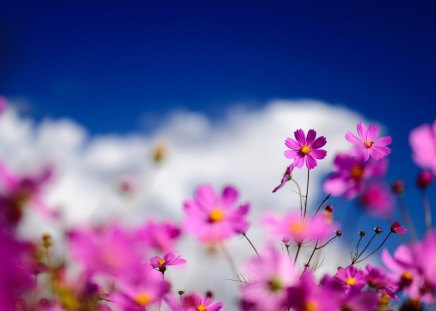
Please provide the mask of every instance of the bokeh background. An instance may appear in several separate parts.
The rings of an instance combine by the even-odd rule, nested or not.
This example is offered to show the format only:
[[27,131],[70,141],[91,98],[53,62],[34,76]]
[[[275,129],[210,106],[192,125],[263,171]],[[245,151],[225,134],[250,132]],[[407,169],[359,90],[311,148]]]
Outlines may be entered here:
[[[412,162],[408,136],[411,129],[436,119],[436,36],[436,4],[431,1],[212,1],[23,1],[1,0],[0,5],[0,94],[8,98],[11,104],[0,120],[0,159],[19,171],[31,171],[47,164],[54,165],[56,174],[47,196],[51,205],[65,214],[65,221],[72,224],[93,221],[108,221],[115,217],[135,225],[151,216],[178,221],[182,218],[182,203],[200,183],[210,183],[219,188],[229,183],[239,187],[243,200],[252,202],[253,235],[262,245],[263,237],[258,218],[265,210],[282,212],[298,205],[289,188],[274,195],[270,192],[278,182],[288,162],[283,156],[284,141],[296,128],[316,129],[320,135],[327,135],[329,156],[312,175],[311,202],[315,206],[322,198],[321,183],[330,170],[334,153],[349,148],[343,136],[360,121],[380,123],[384,133],[393,137],[388,182],[400,177],[406,181],[407,199],[420,233],[423,233],[423,215],[418,191],[414,189],[415,177],[419,170]],[[211,273],[219,279],[228,268],[211,259],[188,239],[184,248],[191,250],[186,255],[194,264],[187,268],[189,277],[180,276],[180,287],[190,284],[194,274],[199,286],[212,288]],[[122,178],[135,180],[142,193],[127,199],[116,191]],[[56,229],[43,219],[33,216],[28,218],[27,235]],[[333,199],[340,220],[356,219],[360,212],[347,212],[355,206],[340,199]],[[362,215],[358,227],[369,231],[376,225],[387,226],[390,222]],[[151,160],[153,151],[160,144],[165,145],[166,157],[158,167]],[[245,242],[237,241],[231,244],[240,262],[249,250]],[[343,252],[336,260],[349,260],[349,253]],[[224,283],[223,290],[230,296],[233,288]],[[304,185],[306,174],[296,175]],[[434,186],[429,195],[435,199]]]

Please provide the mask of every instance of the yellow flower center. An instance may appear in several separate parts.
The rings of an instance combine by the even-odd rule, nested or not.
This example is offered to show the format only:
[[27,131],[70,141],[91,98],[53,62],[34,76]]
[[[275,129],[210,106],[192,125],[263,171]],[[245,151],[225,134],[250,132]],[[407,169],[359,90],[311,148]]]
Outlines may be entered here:
[[224,216],[223,212],[220,210],[218,209],[214,209],[210,212],[209,217],[210,222],[218,222],[222,220],[223,220]]
[[363,176],[364,172],[364,168],[360,165],[353,165],[351,169],[351,170],[350,174],[353,179],[357,181],[361,180]]
[[157,261],[157,263],[159,266],[163,266],[165,264],[165,260],[161,258],[160,257]]
[[276,277],[273,277],[268,283],[268,288],[273,292],[274,292],[278,291],[282,289],[282,283],[280,278]]
[[309,300],[305,305],[304,308],[305,311],[317,311],[318,309],[318,304],[314,301]]
[[411,272],[409,271],[404,271],[401,276],[401,281],[404,283],[410,284],[413,280],[413,276]]
[[143,292],[138,294],[134,297],[134,301],[139,305],[143,307],[147,305],[151,302],[151,298],[147,293]]
[[368,140],[367,139],[364,143],[364,146],[367,148],[371,148],[373,144],[373,142]]
[[297,234],[302,234],[305,230],[306,227],[304,222],[300,221],[298,222],[292,223],[290,227],[291,232]]
[[306,155],[308,155],[311,151],[311,147],[307,145],[303,145],[301,149],[300,150],[301,154]]
[[354,286],[356,283],[356,279],[353,277],[351,277],[346,280],[346,284],[350,286]]
[[207,307],[203,304],[201,304],[197,306],[196,309],[198,311],[207,311]]

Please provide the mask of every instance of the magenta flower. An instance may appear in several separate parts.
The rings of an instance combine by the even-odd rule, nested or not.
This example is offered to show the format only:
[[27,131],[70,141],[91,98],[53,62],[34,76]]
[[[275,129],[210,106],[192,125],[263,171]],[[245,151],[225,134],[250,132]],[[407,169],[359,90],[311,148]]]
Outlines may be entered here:
[[154,221],[148,221],[141,227],[136,231],[136,235],[137,239],[143,243],[145,248],[150,248],[155,250],[161,253],[166,253],[174,251],[176,240],[181,236],[181,231],[178,226],[175,225],[170,222],[163,222],[159,223]]
[[323,159],[327,156],[327,151],[319,148],[323,147],[327,142],[325,137],[323,136],[316,138],[316,131],[312,129],[308,131],[307,136],[306,137],[303,130],[299,129],[294,132],[295,140],[288,137],[285,141],[285,145],[291,149],[284,152],[285,157],[289,159],[294,159],[293,166],[297,168],[301,168],[305,162],[308,169],[312,169],[316,167],[317,163],[316,159]]
[[345,139],[356,146],[350,150],[350,154],[357,156],[363,156],[363,159],[366,161],[371,157],[377,160],[379,160],[387,156],[392,151],[387,147],[391,142],[392,140],[390,136],[387,136],[376,139],[379,131],[379,127],[375,124],[370,124],[367,129],[363,122],[359,122],[357,126],[357,130],[359,137],[355,136],[352,132],[347,132],[345,138]]
[[362,157],[355,157],[344,154],[337,154],[334,160],[335,172],[328,177],[324,184],[324,190],[326,193],[330,193],[334,196],[343,196],[348,199],[352,199],[362,192],[366,181],[371,178],[383,176],[387,169],[387,160],[373,161],[374,160],[364,161]]
[[281,310],[287,298],[287,288],[297,283],[301,273],[297,269],[290,261],[288,257],[284,254],[269,245],[259,256],[253,258],[248,261],[245,267],[248,283],[245,283],[242,288],[242,298],[245,304],[252,304],[257,307],[251,310]]
[[367,185],[362,194],[359,201],[365,212],[373,216],[377,217],[386,218],[392,215],[394,203],[394,199],[392,194],[389,188],[383,183],[378,182],[374,182]]
[[368,264],[365,268],[366,270],[366,281],[370,288],[376,289],[379,294],[385,294],[392,299],[397,300],[399,299],[395,293],[398,288],[396,285],[395,281],[390,278],[386,274],[382,269],[374,267]]
[[294,168],[293,163],[286,168],[286,169],[281,180],[281,183],[273,189],[273,193],[277,191],[283,187],[286,183],[292,179],[292,172]]
[[436,229],[435,229],[426,235],[422,241],[415,250],[417,254],[416,255],[416,259],[417,265],[422,273],[428,287],[432,287],[434,295],[433,300],[436,301]]
[[203,185],[198,187],[195,193],[194,199],[187,200],[184,204],[185,216],[182,225],[187,232],[197,237],[202,242],[213,243],[222,241],[230,238],[235,234],[245,233],[249,226],[246,216],[249,210],[249,204],[239,205],[237,202],[239,194],[235,188],[231,187],[225,187],[220,195],[217,195],[213,188],[208,185]]
[[394,233],[399,234],[403,234],[407,233],[407,229],[404,228],[398,221],[394,221],[391,226],[391,232]]
[[196,293],[192,293],[188,295],[187,295],[182,298],[182,304],[181,302],[182,309],[178,309],[181,311],[217,311],[221,310],[223,306],[223,302],[215,302],[213,298],[213,297],[208,296],[204,297],[201,296]]
[[415,163],[419,166],[424,169],[428,169],[432,170],[433,174],[436,174],[436,119],[432,125],[428,124],[424,124],[412,130],[409,136],[409,142],[412,148],[413,154],[413,159]]
[[160,256],[155,256],[150,259],[150,263],[153,268],[154,269],[159,271],[163,273],[166,271],[167,266],[174,265],[178,265],[186,263],[186,260],[182,258],[179,256],[176,257],[173,253],[166,253],[163,258],[159,257]]
[[366,274],[362,271],[355,267],[351,265],[346,268],[339,268],[337,273],[336,273],[335,277],[344,287],[348,292],[351,288],[356,289],[360,289],[364,287],[367,283],[366,278]]
[[335,225],[332,221],[330,216],[326,217],[326,215],[318,214],[310,218],[302,218],[299,211],[292,211],[284,217],[271,214],[267,214],[264,218],[264,225],[269,228],[272,235],[274,237],[281,240],[286,243],[293,242],[297,244],[302,244],[303,242],[314,241],[312,242],[321,241],[332,236],[336,230]]

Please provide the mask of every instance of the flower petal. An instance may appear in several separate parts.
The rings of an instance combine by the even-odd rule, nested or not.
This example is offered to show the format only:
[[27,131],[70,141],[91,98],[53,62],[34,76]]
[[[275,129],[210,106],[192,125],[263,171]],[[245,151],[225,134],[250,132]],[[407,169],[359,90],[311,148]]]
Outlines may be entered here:
[[295,150],[299,150],[301,147],[299,143],[295,140],[291,138],[288,137],[285,141],[285,145],[289,148]]
[[327,151],[322,149],[313,149],[310,154],[312,156],[317,159],[324,159],[326,157],[327,153]]
[[304,157],[296,157],[293,163],[293,166],[299,168],[301,168],[304,164]]
[[307,155],[306,158],[306,165],[308,169],[312,169],[316,167],[317,166],[317,162],[311,155]]
[[299,157],[298,152],[294,150],[286,150],[284,153],[285,157],[289,159],[294,159],[298,157]]
[[304,131],[301,129],[299,129],[295,131],[294,134],[297,141],[300,145],[301,146],[306,145],[306,141]]
[[357,145],[361,144],[362,142],[359,138],[352,133],[351,132],[347,132],[345,136],[346,140],[351,143]]
[[313,149],[317,149],[323,147],[326,143],[327,141],[325,137],[323,136],[318,137],[312,144],[311,147]]
[[361,140],[366,141],[367,139],[367,130],[365,124],[363,122],[359,122],[357,126],[357,130],[359,135],[361,139]]
[[312,144],[316,137],[316,131],[314,129],[310,129],[308,132],[306,139],[306,144],[310,146]]
[[367,135],[366,139],[370,141],[374,141],[377,136],[379,131],[379,127],[375,124],[370,124],[368,128]]

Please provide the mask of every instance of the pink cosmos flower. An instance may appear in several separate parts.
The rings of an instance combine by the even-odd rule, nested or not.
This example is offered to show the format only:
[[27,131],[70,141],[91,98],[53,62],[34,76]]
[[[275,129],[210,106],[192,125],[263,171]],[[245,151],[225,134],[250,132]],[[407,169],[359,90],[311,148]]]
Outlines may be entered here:
[[[435,229],[426,235],[422,241],[415,250],[417,254],[416,259],[417,265],[422,273],[427,284],[432,287],[432,289],[436,291],[436,234],[436,229]],[[436,292],[434,296],[434,301],[436,301]]]
[[362,157],[356,157],[344,154],[337,154],[334,160],[335,172],[328,177],[324,184],[324,190],[326,193],[330,193],[334,196],[343,196],[348,199],[352,199],[358,195],[363,191],[365,183],[369,178],[380,177],[384,175],[387,169],[387,160],[373,161],[375,160],[364,161]]
[[179,256],[176,257],[173,253],[166,253],[163,258],[159,257],[160,256],[155,256],[150,259],[150,263],[153,268],[163,273],[166,271],[167,266],[174,265],[178,265],[186,263],[186,260],[182,258]]
[[367,185],[362,194],[359,201],[365,212],[373,216],[377,217],[386,218],[391,216],[393,211],[394,201],[393,195],[390,191],[389,187],[382,183],[378,182],[374,182]]
[[274,188],[272,192],[274,193],[275,192],[282,188],[286,183],[292,179],[292,172],[294,168],[293,164],[292,164],[287,167],[279,185]]
[[312,242],[321,241],[332,236],[336,229],[336,225],[332,222],[331,217],[326,217],[326,215],[321,214],[317,214],[309,218],[302,218],[299,211],[292,211],[284,217],[271,214],[265,215],[263,222],[265,226],[269,228],[272,236],[281,240],[286,243],[293,242],[297,244],[302,244],[303,242],[314,241]]
[[336,279],[341,282],[342,286],[348,291],[352,288],[355,289],[359,289],[359,290],[364,287],[367,283],[366,279],[366,275],[365,273],[354,266],[351,265],[346,268],[339,268],[338,271],[335,276]]
[[416,164],[420,167],[424,169],[428,169],[432,170],[433,174],[436,174],[436,119],[432,125],[428,124],[424,124],[414,129],[410,133],[409,138],[409,142],[412,148],[413,154],[413,159]]
[[172,252],[174,249],[176,241],[181,235],[181,231],[178,226],[169,222],[164,222],[160,223],[153,221],[147,221],[143,226],[136,230],[136,237],[144,244],[144,248],[149,249],[153,249],[161,253],[165,253]]
[[229,186],[224,188],[221,195],[217,195],[213,188],[209,185],[203,185],[198,187],[195,193],[194,199],[187,200],[184,204],[185,216],[182,225],[187,232],[197,237],[202,242],[213,243],[222,241],[230,238],[235,234],[245,233],[249,226],[246,216],[249,210],[249,204],[238,205],[237,201],[239,196],[238,191],[234,188]]
[[399,234],[403,234],[407,233],[407,229],[404,228],[398,221],[394,221],[391,226],[391,232],[394,233]]
[[384,294],[388,295],[392,299],[399,300],[395,293],[398,288],[395,283],[396,282],[386,275],[386,274],[382,269],[374,267],[369,264],[365,267],[366,273],[366,281],[370,288],[376,289],[379,294]]
[[387,156],[392,151],[387,147],[391,142],[392,140],[390,136],[387,136],[376,139],[379,131],[379,127],[375,124],[370,124],[367,129],[363,122],[359,122],[357,126],[357,130],[359,137],[355,136],[352,132],[347,132],[345,138],[345,139],[356,146],[350,150],[350,154],[357,156],[363,156],[363,159],[366,161],[371,157],[377,160],[379,160]]
[[286,300],[288,287],[297,283],[301,273],[297,269],[290,261],[287,256],[273,247],[269,246],[261,252],[260,256],[255,257],[249,260],[245,267],[248,283],[245,283],[242,288],[242,298],[245,304],[251,303],[257,307],[252,310],[281,310]]
[[173,311],[217,311],[221,310],[223,306],[223,302],[215,302],[213,297],[207,296],[204,297],[194,292],[190,294],[183,296],[181,304],[181,309],[175,310]]
[[314,168],[318,165],[316,159],[323,159],[327,156],[327,151],[319,148],[324,146],[327,142],[325,137],[323,136],[316,138],[316,131],[312,129],[309,130],[306,137],[303,130],[299,129],[294,132],[295,140],[289,137],[285,141],[285,145],[291,149],[284,152],[285,157],[289,159],[294,159],[293,166],[297,168],[301,168],[306,162],[306,166],[309,170]]

